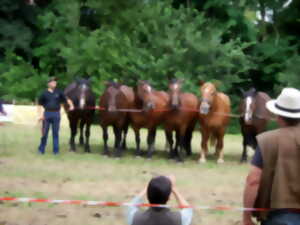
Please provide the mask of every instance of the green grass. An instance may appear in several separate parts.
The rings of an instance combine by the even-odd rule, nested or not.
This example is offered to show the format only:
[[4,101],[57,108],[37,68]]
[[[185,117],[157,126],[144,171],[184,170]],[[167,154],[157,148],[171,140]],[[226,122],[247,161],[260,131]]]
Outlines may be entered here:
[[[102,133],[100,127],[92,126],[91,146],[92,154],[86,154],[80,146],[75,153],[69,152],[68,142],[69,134],[68,128],[62,127],[60,134],[60,154],[56,156],[52,154],[52,136],[49,136],[47,149],[45,155],[38,155],[37,151],[40,135],[40,130],[38,126],[27,126],[8,125],[0,127],[0,195],[6,196],[66,199],[115,201],[128,201],[148,182],[150,178],[159,174],[174,174],[177,179],[177,186],[192,205],[207,206],[226,205],[241,206],[243,186],[248,169],[248,165],[239,163],[241,152],[241,137],[237,135],[225,135],[225,163],[218,166],[211,150],[206,164],[198,164],[199,150],[201,138],[196,130],[193,139],[193,155],[186,159],[185,163],[179,164],[167,159],[167,154],[164,149],[165,139],[162,131],[158,131],[156,142],[156,153],[151,161],[144,158],[135,158],[134,153],[135,145],[133,132],[130,130],[128,137],[128,149],[122,159],[117,159],[105,157],[100,154],[103,148]],[[21,217],[23,224],[46,224],[54,225],[62,223],[76,225],[83,224],[126,224],[123,214],[125,208],[107,208],[58,205],[38,203],[20,204],[5,203],[0,205],[0,220],[18,224]],[[195,210],[193,224],[217,224],[222,225],[235,223],[241,219],[240,212],[204,211]],[[146,131],[142,130],[142,149],[146,149]],[[110,132],[109,146],[113,146],[113,136]],[[101,219],[93,217],[94,213],[101,213]],[[172,198],[170,204],[174,205],[176,201]]]

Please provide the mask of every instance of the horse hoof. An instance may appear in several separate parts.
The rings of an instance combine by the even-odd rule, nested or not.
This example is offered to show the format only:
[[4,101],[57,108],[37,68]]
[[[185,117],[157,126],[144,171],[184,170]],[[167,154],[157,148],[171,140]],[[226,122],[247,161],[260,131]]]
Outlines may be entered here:
[[103,157],[104,156],[107,156],[107,158],[110,154],[108,151],[106,152],[102,152]]
[[218,159],[217,162],[219,164],[223,164],[224,162],[224,160],[222,159]]
[[206,163],[206,159],[205,158],[200,158],[198,161],[198,163],[202,164],[200,163]]

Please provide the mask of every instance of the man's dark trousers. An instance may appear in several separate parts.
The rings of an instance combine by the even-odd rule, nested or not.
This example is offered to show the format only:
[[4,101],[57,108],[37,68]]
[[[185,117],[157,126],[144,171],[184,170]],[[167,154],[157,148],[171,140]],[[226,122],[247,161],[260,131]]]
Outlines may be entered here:
[[276,212],[271,212],[266,221],[262,222],[262,225],[299,225],[300,223],[300,213],[298,212],[287,212],[284,210],[279,210]]
[[49,111],[45,111],[44,116],[45,117],[43,122],[42,131],[42,135],[41,142],[39,148],[39,152],[43,154],[44,154],[48,136],[50,125],[52,126],[53,144],[53,152],[54,154],[58,154],[59,152],[59,136],[60,116],[60,112],[58,111],[53,112]]

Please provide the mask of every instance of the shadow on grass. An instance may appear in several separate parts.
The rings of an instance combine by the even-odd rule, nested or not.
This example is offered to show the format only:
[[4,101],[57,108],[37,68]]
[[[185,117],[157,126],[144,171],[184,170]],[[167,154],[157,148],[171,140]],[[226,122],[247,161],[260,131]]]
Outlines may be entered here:
[[[117,159],[114,155],[114,148],[110,146],[109,151],[110,155],[108,156],[103,155],[103,145],[95,144],[90,144],[91,153],[84,152],[84,147],[79,145],[76,146],[76,152],[73,153],[76,155],[82,155],[88,156],[92,158],[104,158]],[[130,147],[125,150],[123,150],[121,159],[123,159],[126,161],[131,161],[138,158],[147,159],[147,153],[146,149],[142,149],[142,157],[136,157],[135,153],[136,149],[134,147]],[[176,164],[176,160],[169,158],[169,152],[165,150],[156,149],[152,156],[151,161],[163,161]],[[240,153],[227,152],[227,154],[225,150],[224,154],[224,158],[225,162],[238,163],[240,159]],[[197,164],[199,157],[199,152],[195,151],[189,156],[185,156],[184,159],[185,163]],[[211,164],[217,164],[217,159],[215,155],[214,156],[214,151],[210,151],[207,157],[207,162]],[[66,154],[70,153],[68,145],[63,145],[62,150],[63,154]]]

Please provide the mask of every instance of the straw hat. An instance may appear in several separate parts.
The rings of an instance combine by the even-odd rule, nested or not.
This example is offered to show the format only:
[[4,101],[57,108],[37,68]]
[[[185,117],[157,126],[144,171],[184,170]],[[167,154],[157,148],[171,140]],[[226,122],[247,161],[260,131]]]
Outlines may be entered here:
[[266,106],[269,111],[277,115],[290,118],[300,118],[300,91],[294,88],[284,88],[276,100],[271,100],[266,103]]

